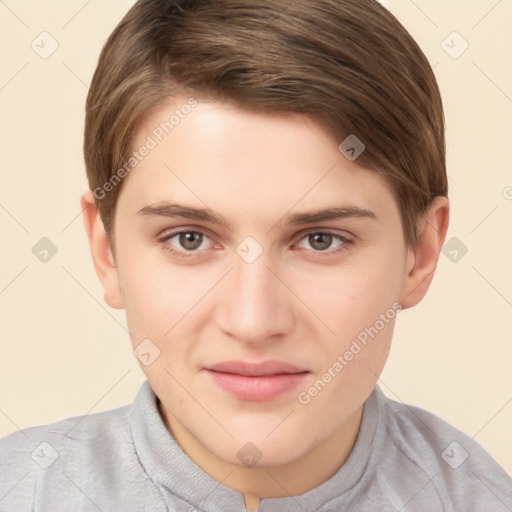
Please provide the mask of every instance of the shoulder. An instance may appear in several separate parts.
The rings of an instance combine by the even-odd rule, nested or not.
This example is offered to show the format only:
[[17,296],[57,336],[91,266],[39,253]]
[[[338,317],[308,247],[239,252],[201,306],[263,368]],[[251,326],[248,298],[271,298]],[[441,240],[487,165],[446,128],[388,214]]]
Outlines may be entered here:
[[434,414],[419,407],[397,402],[386,397],[378,390],[380,406],[385,410],[384,414],[389,443],[386,449],[387,458],[393,459],[402,470],[400,478],[407,478],[405,472],[420,474],[425,487],[424,496],[433,495],[449,510],[483,511],[492,509],[496,511],[512,509],[512,480],[507,474],[481,445],[473,439]]
[[[23,461],[27,455],[32,461],[36,462],[39,466],[49,464],[49,458],[44,462],[40,459],[48,455],[52,458],[58,457],[60,452],[65,453],[71,449],[76,453],[77,450],[92,451],[101,444],[103,450],[105,446],[112,448],[119,437],[126,438],[128,421],[130,410],[129,406],[102,412],[67,418],[51,424],[40,425],[18,430],[0,439],[0,464],[4,465],[14,460]],[[38,450],[40,444],[47,446],[47,450]],[[106,445],[105,441],[110,438],[111,443]]]
[[[85,486],[98,488],[100,495],[102,486],[120,486],[116,470],[122,465],[124,477],[129,472],[136,473],[140,471],[140,464],[136,455],[130,430],[130,405],[108,411],[69,418],[50,424],[36,426],[14,432],[0,440],[0,511],[43,510],[61,510],[79,508],[87,511],[91,502],[80,508],[83,499],[87,501],[80,490]],[[100,475],[109,475],[110,480],[100,477]]]

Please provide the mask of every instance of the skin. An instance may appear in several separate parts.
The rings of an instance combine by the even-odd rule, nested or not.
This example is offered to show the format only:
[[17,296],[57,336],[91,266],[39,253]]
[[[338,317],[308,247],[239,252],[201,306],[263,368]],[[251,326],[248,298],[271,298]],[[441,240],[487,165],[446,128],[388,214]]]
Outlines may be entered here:
[[[160,349],[160,356],[149,366],[140,365],[160,401],[160,412],[167,426],[188,456],[213,478],[242,493],[248,508],[256,508],[260,498],[302,494],[332,477],[345,461],[357,437],[363,405],[375,386],[390,348],[393,319],[305,406],[296,399],[299,392],[306,390],[348,349],[356,336],[398,302],[404,309],[416,305],[428,290],[449,223],[447,198],[435,198],[426,216],[418,221],[418,242],[413,248],[405,244],[399,209],[389,186],[380,175],[347,160],[338,149],[339,142],[302,114],[266,114],[243,111],[231,105],[199,100],[198,106],[124,179],[115,214],[114,243],[111,247],[90,192],[83,194],[84,219],[95,267],[104,289],[106,302],[113,308],[125,308],[133,348],[148,337]],[[254,362],[275,358],[310,371],[300,386],[268,401],[239,400],[217,387],[203,367],[232,359]],[[169,202],[212,211],[228,220],[230,228],[202,220],[138,213],[142,208]],[[286,221],[289,215],[343,205],[373,211],[374,217],[354,216],[290,226]],[[154,129],[187,99],[175,98],[150,117],[138,128],[133,147],[139,148]],[[246,263],[235,250],[247,236],[252,236],[264,251],[253,263]],[[255,467],[245,467],[236,454],[249,441],[263,454]],[[180,230],[204,233],[189,244],[178,236],[163,242],[163,238]],[[308,233],[334,232],[334,237],[309,237]],[[169,247],[187,256],[170,254]]]

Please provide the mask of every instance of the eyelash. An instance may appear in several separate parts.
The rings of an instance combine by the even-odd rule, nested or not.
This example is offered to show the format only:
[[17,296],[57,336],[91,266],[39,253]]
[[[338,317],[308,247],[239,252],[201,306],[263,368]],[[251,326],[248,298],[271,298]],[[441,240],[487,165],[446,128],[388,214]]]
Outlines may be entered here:
[[[353,240],[347,238],[337,233],[327,230],[312,230],[301,235],[294,243],[295,244],[303,240],[311,235],[318,234],[327,235],[339,240],[341,244],[333,250],[319,251],[312,250],[312,252],[316,254],[320,257],[327,257],[336,255],[340,252],[347,249],[347,246],[353,244]],[[208,235],[200,231],[190,230],[180,230],[169,234],[160,240],[164,249],[172,255],[184,259],[192,257],[201,251],[196,250],[190,251],[182,250],[184,251],[178,251],[165,243],[179,235],[184,234],[191,234],[201,235],[208,238]]]

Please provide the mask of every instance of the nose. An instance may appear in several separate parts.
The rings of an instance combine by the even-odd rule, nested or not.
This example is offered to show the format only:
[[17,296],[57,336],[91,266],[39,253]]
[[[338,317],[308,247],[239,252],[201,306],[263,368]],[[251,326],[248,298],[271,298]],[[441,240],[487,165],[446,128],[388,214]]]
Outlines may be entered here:
[[218,327],[227,335],[245,344],[254,346],[267,344],[282,338],[293,329],[295,319],[293,303],[293,296],[278,277],[278,273],[264,253],[255,262],[247,263],[235,254],[234,267],[224,281],[220,294],[221,298],[215,313]]

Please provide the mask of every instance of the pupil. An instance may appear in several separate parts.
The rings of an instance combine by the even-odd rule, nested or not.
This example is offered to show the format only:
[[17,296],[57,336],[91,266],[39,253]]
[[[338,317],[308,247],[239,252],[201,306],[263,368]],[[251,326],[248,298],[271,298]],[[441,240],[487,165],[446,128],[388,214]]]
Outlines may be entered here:
[[328,234],[319,233],[319,234],[310,235],[309,240],[311,246],[321,251],[329,248],[332,242],[332,236]]
[[186,249],[190,250],[197,249],[201,245],[202,239],[200,234],[191,232],[186,233],[182,233],[179,238],[180,245]]

